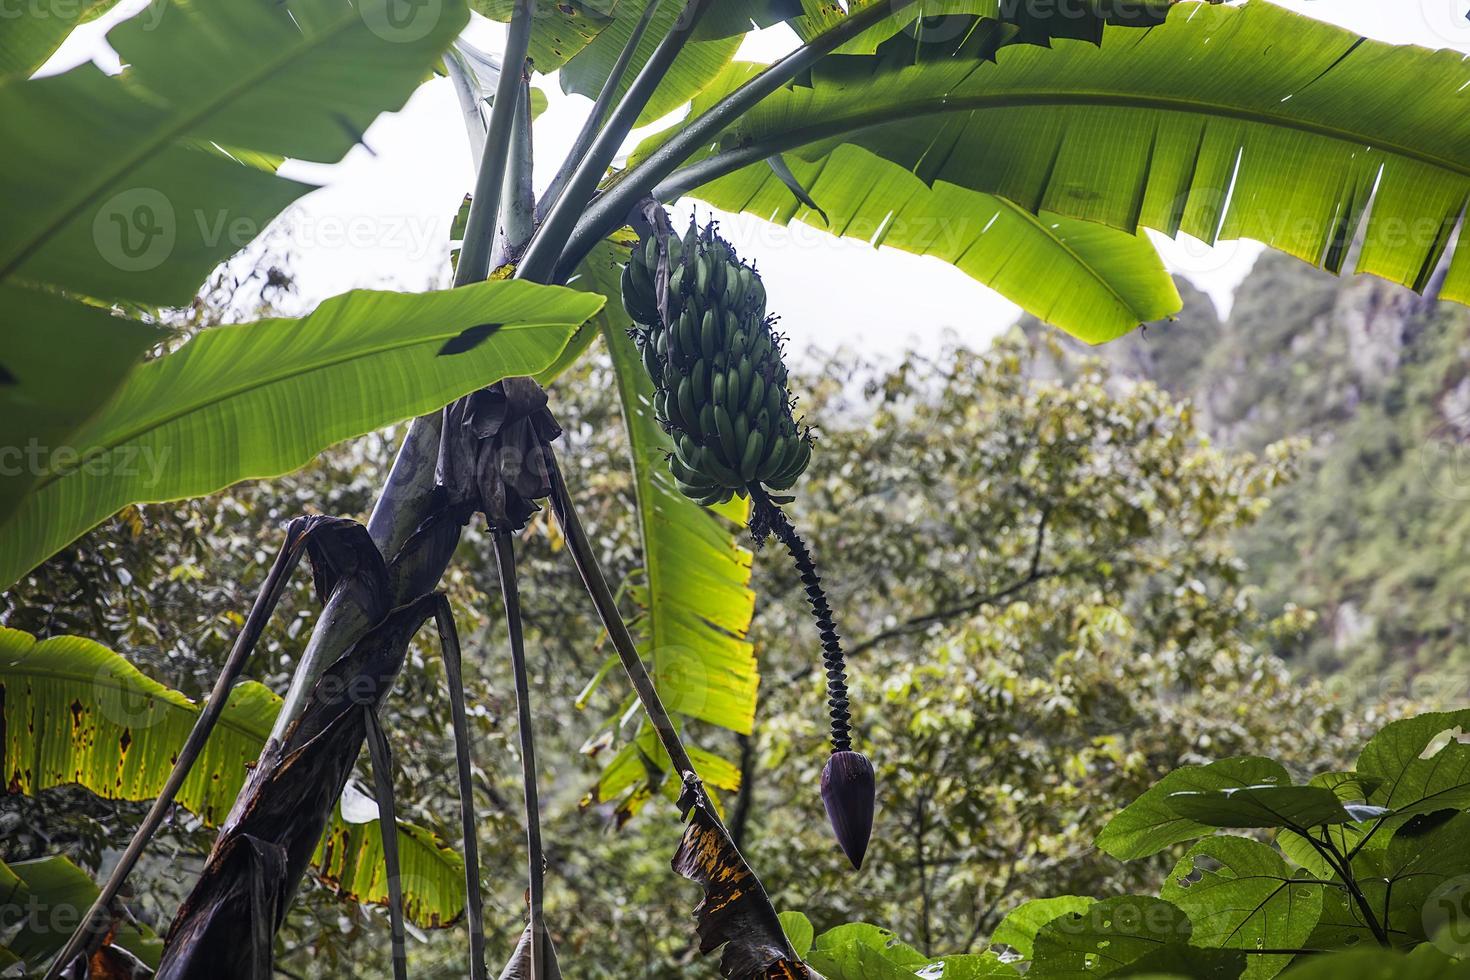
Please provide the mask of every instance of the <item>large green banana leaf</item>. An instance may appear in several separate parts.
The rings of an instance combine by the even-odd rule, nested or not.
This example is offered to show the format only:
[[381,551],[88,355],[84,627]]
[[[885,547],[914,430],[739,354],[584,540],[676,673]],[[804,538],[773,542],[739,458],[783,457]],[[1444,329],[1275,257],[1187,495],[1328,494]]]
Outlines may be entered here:
[[[616,40],[605,45],[612,53],[600,56],[599,62],[604,64],[602,79],[651,0],[529,0],[534,3],[528,54],[536,71],[547,75],[564,67],[608,31]],[[802,15],[801,0],[716,0],[701,20],[693,40],[697,42],[734,38],[738,47],[739,36],[755,27],[766,27]],[[687,0],[660,0],[661,5],[629,70],[631,77],[685,6]],[[503,22],[509,21],[515,9],[528,0],[470,0],[472,9],[490,19]],[[577,83],[579,92],[590,84],[585,79]],[[595,97],[596,87],[588,94]]]
[[[1173,281],[1148,238],[1052,213],[1036,215],[1003,198],[938,180],[930,187],[911,172],[853,145],[840,145],[816,159],[785,158],[792,175],[820,211],[800,201],[774,169],[762,162],[700,186],[693,195],[722,210],[746,212],[784,225],[795,220],[829,232],[942,259],[1006,296],[1026,311],[1093,344],[1113,339],[1145,323],[1175,314],[1182,304]],[[695,102],[695,112],[702,111],[761,67],[744,63],[733,66]]]
[[[611,297],[609,304],[594,320],[611,354],[629,443],[644,561],[642,576],[631,592],[643,610],[636,624],[641,650],[652,659],[652,673],[661,698],[672,713],[748,734],[753,724],[759,677],[752,644],[745,638],[754,610],[754,594],[750,588],[752,554],[739,543],[747,502],[737,499],[721,507],[705,509],[681,495],[673,484],[666,458],[673,444],[652,417],[652,384],[627,333],[630,322],[619,301],[622,265],[627,261],[631,233],[626,230],[593,250],[569,285]],[[624,745],[604,769],[596,795],[603,801],[632,792],[632,809],[649,794],[653,773],[668,769],[668,760],[649,729]],[[700,776],[713,786],[734,790],[739,784],[739,769],[715,755],[689,746]]]
[[0,33],[0,84],[10,79],[28,77],[45,63],[76,25],[96,18],[113,6],[116,0],[76,0],[76,2],[35,5],[12,9],[5,19],[5,30]]
[[[88,874],[65,856],[52,856],[0,865],[0,924],[15,931],[0,949],[0,972],[13,962],[24,962],[30,970],[39,972],[64,945],[76,923],[88,910],[99,894],[99,889]],[[108,943],[126,950],[151,968],[157,968],[163,942],[144,924],[124,921],[119,923]]]
[[[1180,0],[1053,0],[1041,3],[1012,0],[920,0],[874,26],[837,50],[839,54],[872,54],[882,42],[903,31],[912,39],[922,41],[957,40],[971,25],[974,18],[991,19],[1011,26],[1006,40],[1044,45],[1059,37],[1100,42],[1106,24],[1133,27],[1151,27],[1163,22],[1171,7]],[[826,0],[801,0],[805,14],[791,25],[807,41],[865,8],[890,0],[851,0],[842,6]]]
[[[108,799],[149,800],[158,794],[198,715],[199,708],[185,696],[145,676],[122,656],[90,640],[70,635],[41,640],[18,630],[0,628],[0,741],[4,779],[10,791],[32,794],[51,787],[74,783]],[[257,760],[280,706],[280,699],[261,684],[246,682],[236,685],[217,726],[176,798],[179,805],[215,826],[229,813],[250,766]],[[423,828],[400,822],[399,847],[408,914],[421,926],[434,927],[456,919],[463,908],[463,859]],[[351,825],[337,816],[329,826],[314,861],[321,878],[345,896],[363,902],[387,902],[387,882],[377,821]]]
[[283,157],[335,163],[381,111],[401,106],[468,19],[463,0],[414,5],[413,0],[192,0],[156,6],[112,29],[107,38],[129,68],[122,77],[109,77],[90,64],[54,77],[0,84],[0,135],[8,151],[0,182],[7,218],[0,226],[0,284],[21,279],[104,299],[170,305],[185,304],[212,267],[252,239],[284,206],[311,187],[275,176],[271,164]]
[[[42,467],[40,478],[0,530],[0,588],[128,503],[162,501],[210,493],[243,479],[280,475],[300,466],[331,444],[433,409],[502,377],[536,373],[555,361],[576,328],[600,309],[602,298],[569,289],[511,281],[415,295],[359,290],[326,301],[305,319],[275,319],[207,330],[175,351],[137,368],[101,414],[72,437],[72,451],[53,453]],[[461,353],[442,353],[447,341],[487,333],[487,337]]]
[[[689,43],[678,55],[639,117],[639,124],[652,122],[688,102],[713,81],[733,58],[741,42],[739,35]],[[633,31],[636,21],[621,14],[560,70],[563,92],[596,98]],[[664,1],[656,11],[619,85],[618,96],[622,96],[663,37],[681,14],[683,3]],[[624,4],[630,9],[642,4]]]
[[[1253,238],[1338,272],[1356,238],[1363,242],[1356,269],[1422,289],[1445,253],[1470,196],[1470,118],[1463,110],[1470,67],[1460,53],[1381,44],[1258,0],[1240,6],[1182,4],[1162,26],[1141,33],[1110,27],[1101,46],[1059,40],[1052,51],[1017,45],[1001,50],[996,64],[941,58],[914,60],[903,46],[890,46],[874,57],[829,57],[814,70],[811,85],[777,92],[723,134],[720,163],[706,164],[705,177],[786,150],[817,160],[841,142],[853,143],[907,168],[929,185],[941,181],[1005,197],[1036,213],[1049,211],[1135,233],[1145,227],[1204,239]],[[1457,250],[1441,295],[1470,302],[1470,247]]]
[[70,436],[96,413],[148,350],[168,335],[158,328],[111,315],[105,310],[49,293],[0,284],[0,316],[12,319],[17,326],[5,334],[4,348],[0,352],[0,524],[12,512],[26,491],[39,479],[38,454],[69,443]]
[[[108,77],[89,63],[57,77],[28,81],[25,76],[51,53],[75,22],[104,10],[110,0],[83,0],[12,20],[0,34],[0,140],[9,150],[0,183],[6,218],[0,225],[0,333],[9,338],[0,360],[0,447],[24,458],[0,460],[0,524],[41,476],[33,456],[73,447],[78,430],[113,393],[158,337],[156,331],[62,296],[182,305],[216,263],[240,248],[310,185],[281,179],[272,172],[283,155],[332,162],[344,155],[379,111],[400,107],[468,17],[462,0],[415,7],[410,0],[334,0],[157,2],[107,35],[129,68],[122,77]],[[0,566],[42,559],[7,540]],[[1,588],[25,567],[0,576]]]

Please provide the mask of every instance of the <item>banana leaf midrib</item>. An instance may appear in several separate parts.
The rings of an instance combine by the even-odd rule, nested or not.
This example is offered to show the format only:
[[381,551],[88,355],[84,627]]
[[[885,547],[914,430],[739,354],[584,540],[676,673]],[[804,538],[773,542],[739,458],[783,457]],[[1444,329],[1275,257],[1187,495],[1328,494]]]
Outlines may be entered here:
[[[1038,91],[1009,91],[1002,95],[933,96],[852,114],[768,135],[738,149],[716,154],[692,165],[690,172],[698,171],[699,183],[705,183],[773,154],[793,150],[806,145],[920,117],[960,112],[1043,107],[1060,108],[1083,107],[1149,109],[1189,116],[1217,117],[1293,130],[1398,156],[1470,178],[1470,162],[1457,162],[1423,151],[1336,126],[1250,108],[1182,98],[1120,94],[1113,92],[1052,92]],[[668,181],[684,190],[692,189],[676,173]]]
[[[438,340],[448,340],[463,332],[464,327],[454,327],[428,337],[421,336],[384,344],[317,362],[304,371],[287,369],[262,379],[249,380],[231,388],[211,390],[209,397],[201,398],[170,413],[148,421],[109,439],[89,445],[85,451],[103,450],[108,452],[190,415],[248,393],[289,381],[304,379],[315,373],[360,360],[368,360],[395,351],[414,347]],[[569,327],[565,322],[534,323],[518,322],[503,325],[496,333],[518,330]],[[69,475],[70,471],[59,472],[53,468],[48,470],[30,492],[36,494]],[[241,328],[259,327],[258,322],[234,325]]]
[[102,167],[99,176],[82,189],[57,218],[38,230],[29,240],[21,243],[17,251],[0,269],[0,282],[7,280],[16,270],[119,180],[125,177],[155,154],[182,137],[191,129],[214,112],[236,100],[297,60],[315,52],[361,21],[362,15],[357,6],[343,5],[343,18],[310,36],[301,35],[305,43],[288,47],[277,57],[265,60],[256,72],[248,73],[235,84],[224,88],[218,97],[204,103],[194,112],[186,115],[170,126],[163,127],[144,140],[135,153],[122,157],[113,167]]
[[[1090,262],[1059,235],[1051,235],[1052,239],[1062,251],[1090,274],[1095,281],[1125,309],[1134,309],[1133,304],[1121,294],[1113,283],[1098,266]],[[1045,222],[1037,215],[1006,198],[995,195],[989,195],[1003,208],[1013,211],[1018,217],[1044,229]],[[968,254],[968,249],[955,260],[956,264]]]

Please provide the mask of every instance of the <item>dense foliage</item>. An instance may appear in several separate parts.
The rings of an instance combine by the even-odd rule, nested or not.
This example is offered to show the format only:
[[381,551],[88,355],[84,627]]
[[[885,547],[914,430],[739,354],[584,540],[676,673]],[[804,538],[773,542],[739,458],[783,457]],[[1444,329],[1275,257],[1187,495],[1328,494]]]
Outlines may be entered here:
[[[1260,516],[1272,491],[1292,480],[1295,446],[1274,447],[1263,457],[1224,454],[1199,438],[1192,410],[1149,383],[1119,387],[1102,362],[1079,363],[1072,382],[1046,381],[1036,352],[1014,339],[982,354],[959,349],[881,369],[840,356],[803,374],[820,445],[801,515],[823,542],[824,564],[850,631],[858,731],[871,746],[883,789],[870,869],[855,882],[830,840],[810,790],[820,759],[822,686],[793,575],[775,553],[761,551],[755,577],[762,600],[752,628],[764,679],[758,736],[723,746],[711,731],[698,739],[742,762],[742,787],[722,797],[736,838],[762,867],[778,907],[801,908],[822,930],[858,918],[883,924],[928,951],[982,951],[1003,915],[1022,901],[1058,894],[1112,894],[1156,887],[1167,865],[1154,860],[1122,865],[1091,848],[1110,811],[1177,766],[1246,753],[1274,754],[1304,772],[1350,763],[1356,728],[1378,706],[1334,705],[1321,689],[1294,679],[1265,650],[1291,647],[1306,622],[1294,615],[1271,620],[1256,609],[1231,537]],[[333,451],[303,473],[177,506],[138,507],[47,564],[10,596],[4,624],[33,632],[92,634],[155,676],[197,697],[226,651],[247,591],[269,562],[280,520],[313,502],[340,514],[365,510],[372,472],[392,454],[392,434]],[[532,678],[546,768],[551,914],[558,944],[585,976],[664,975],[687,957],[674,881],[661,854],[673,808],[660,803],[624,824],[641,798],[583,807],[600,765],[638,726],[603,729],[597,720],[624,697],[615,676],[583,694],[607,656],[557,537],[540,521],[524,541]],[[482,856],[495,935],[514,935],[521,886],[495,872],[514,863],[521,832],[503,626],[491,597],[495,561],[482,535],[467,535],[450,591],[466,624],[486,852]],[[637,584],[636,537],[608,366],[598,357],[557,384],[570,468],[603,476],[589,487],[588,517],[612,566]],[[417,646],[389,716],[404,736],[398,750],[401,816],[455,839],[448,725],[437,656]],[[103,859],[96,843],[119,845],[130,828],[130,806],[93,803],[78,813],[76,790],[8,798],[7,807],[48,830],[48,838],[15,838],[4,858],[33,858],[59,848],[93,869]],[[282,966],[380,956],[364,935],[381,926],[312,888],[285,933]],[[282,686],[313,601],[303,577],[268,639],[256,679]],[[172,908],[177,859],[154,863],[137,885],[138,905],[161,926]],[[459,948],[451,929],[413,947],[416,972],[454,976]],[[208,840],[177,821],[172,845],[183,859]]]

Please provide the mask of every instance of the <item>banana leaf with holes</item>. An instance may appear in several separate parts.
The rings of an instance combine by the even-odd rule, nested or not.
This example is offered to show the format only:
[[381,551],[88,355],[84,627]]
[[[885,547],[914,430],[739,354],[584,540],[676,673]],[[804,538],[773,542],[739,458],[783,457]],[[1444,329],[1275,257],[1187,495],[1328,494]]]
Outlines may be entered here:
[[[774,153],[819,163],[841,144],[855,145],[896,164],[936,190],[947,185],[1004,198],[1033,214],[1056,214],[1136,234],[1146,228],[1205,240],[1253,238],[1335,272],[1344,271],[1350,252],[1357,252],[1356,269],[1423,290],[1454,244],[1470,195],[1470,117],[1462,111],[1470,66],[1460,53],[1384,44],[1258,0],[1239,6],[1180,3],[1163,25],[1144,32],[1109,26],[1100,45],[1059,39],[1051,50],[1015,45],[1000,49],[994,63],[942,56],[942,50],[915,59],[913,44],[895,40],[870,56],[835,56],[818,63],[807,86],[787,87],[727,128],[709,154],[674,183],[717,205],[742,206],[771,179],[764,159]],[[1470,248],[1460,248],[1449,263],[1440,296],[1470,303]]]
[[[70,635],[39,640],[22,631],[0,628],[0,767],[8,792],[34,794],[55,786],[76,784],[108,799],[147,800],[156,796],[198,715],[199,707],[181,694],[147,677],[120,655],[92,641]],[[237,684],[218,725],[177,796],[177,803],[212,826],[223,822],[261,751],[281,701],[260,683]],[[399,852],[405,880],[412,883],[405,902],[411,921],[429,929],[457,920],[464,906],[462,859],[425,828],[399,822]],[[319,878],[345,899],[380,904],[388,900],[381,843],[375,812],[371,821],[353,823],[335,815],[312,859]]]

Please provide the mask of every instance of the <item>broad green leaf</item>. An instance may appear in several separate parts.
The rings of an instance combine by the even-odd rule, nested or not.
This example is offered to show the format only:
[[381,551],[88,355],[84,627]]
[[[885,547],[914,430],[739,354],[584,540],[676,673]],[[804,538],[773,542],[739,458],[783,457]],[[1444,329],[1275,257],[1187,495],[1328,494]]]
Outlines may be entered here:
[[[655,121],[688,102],[714,81],[731,61],[742,39],[737,35],[689,43],[681,50],[639,117],[639,125]],[[563,91],[596,99],[630,37],[647,0],[626,1],[619,5],[619,13],[603,30],[561,68],[559,75]],[[654,14],[620,82],[617,96],[621,98],[662,39],[682,14],[684,3],[664,1]]]
[[49,293],[0,284],[0,331],[7,337],[0,356],[0,483],[0,525],[12,514],[26,491],[39,479],[42,460],[59,447],[66,446],[76,430],[89,421],[149,349],[168,335],[161,329],[110,315],[108,311]]
[[[874,57],[828,57],[813,70],[810,86],[790,87],[765,100],[720,136],[729,167],[751,164],[779,151],[818,160],[838,142],[853,142],[914,172],[927,183],[943,181],[1004,197],[1034,212],[1054,212],[1132,232],[1146,227],[1205,240],[1253,238],[1332,271],[1341,271],[1351,244],[1363,236],[1357,270],[1423,289],[1450,244],[1470,191],[1470,117],[1459,110],[1470,69],[1461,53],[1390,46],[1257,0],[1239,6],[1185,3],[1161,26],[1144,31],[1108,27],[1101,45],[1059,40],[1051,50],[1018,44],[1002,49],[995,64],[936,57],[915,64],[902,45]],[[1470,246],[1457,250],[1441,296],[1470,302]]]
[[[1159,895],[1185,912],[1193,926],[1192,942],[1200,946],[1246,950],[1302,948],[1321,914],[1326,884],[1298,882],[1296,874],[1274,849],[1248,838],[1216,835],[1194,845],[1171,872]],[[1289,965],[1292,956],[1252,955],[1243,977],[1247,980],[1268,980]]]
[[1470,961],[1455,960],[1434,947],[1423,946],[1408,955],[1381,949],[1362,949],[1330,955],[1304,958],[1301,963],[1283,975],[1286,980],[1392,980],[1470,980]]
[[[36,969],[44,967],[52,956],[60,950],[99,894],[99,889],[86,872],[64,856],[54,855],[43,858],[0,865],[0,927],[16,930],[5,948],[10,955]],[[162,941],[148,927],[124,921],[117,928],[111,942],[129,952],[155,969],[162,951]]]
[[1030,958],[1033,953],[1034,940],[1040,929],[1048,923],[1064,915],[1082,913],[1097,901],[1093,898],[1076,896],[1059,896],[1027,901],[1007,914],[991,935],[990,940],[991,945],[1004,945],[1014,950],[1024,958]]
[[1462,740],[1470,723],[1470,709],[1453,712],[1425,714],[1389,724],[1371,738],[1359,756],[1355,769],[1362,776],[1382,781],[1368,796],[1369,803],[1394,809],[1398,819],[1442,809],[1462,809],[1470,806],[1470,745]]
[[673,444],[654,419],[651,384],[623,321],[603,333],[618,379],[621,403],[633,462],[639,524],[644,547],[645,582],[634,594],[644,609],[642,647],[652,658],[654,680],[665,703],[672,712],[746,734],[752,730],[759,675],[752,645],[746,636],[754,609],[754,594],[750,588],[752,554],[739,543],[747,504],[738,498],[720,507],[706,510],[683,496],[674,485],[666,460]]
[[1125,861],[1153,854],[1171,845],[1211,834],[1215,828],[1180,814],[1171,798],[1177,793],[1204,792],[1267,785],[1290,786],[1290,776],[1279,763],[1259,757],[1239,757],[1222,760],[1205,766],[1187,766],[1174,770],[1111,819],[1097,838],[1096,845],[1109,854]]
[[[1445,811],[1410,818],[1382,847],[1363,847],[1352,860],[1353,872],[1366,899],[1395,946],[1409,946],[1432,938],[1441,927],[1458,930],[1457,943],[1464,944],[1466,898],[1470,895],[1470,814]],[[1331,889],[1325,894],[1322,918],[1308,943],[1316,948],[1340,948],[1357,943],[1372,944],[1377,942],[1357,904],[1340,889]]]
[[1318,774],[1308,781],[1308,786],[1322,787],[1333,791],[1336,796],[1345,803],[1366,802],[1374,791],[1383,784],[1384,779],[1350,771],[1337,771]]
[[795,220],[820,230],[943,260],[1007,297],[1028,312],[1092,344],[1107,341],[1178,312],[1182,303],[1173,280],[1147,237],[1122,233],[1098,224],[1046,213],[1037,216],[1005,199],[940,181],[928,186],[915,175],[860,148],[844,144],[814,162],[788,157],[789,169],[830,221],[796,199],[777,173],[760,163],[693,190],[694,196],[726,211],[744,211],[785,226]]
[[532,20],[528,56],[535,71],[546,75],[556,71],[583,49],[618,18],[626,19],[629,31],[642,12],[642,0],[625,4],[616,0],[470,0],[471,9],[493,20],[507,23],[517,7],[532,3]]
[[1249,957],[1241,950],[1208,948],[1180,943],[1170,943],[1144,955],[1113,975],[1141,980],[1240,980],[1246,969]]
[[[606,59],[608,66],[621,50],[646,7],[648,0],[529,0],[534,3],[529,55],[535,70],[546,75],[562,67],[608,32],[617,39],[603,43],[613,54]],[[693,36],[694,43],[733,38],[755,27],[766,27],[802,15],[801,0],[719,0],[708,8]],[[646,60],[647,54],[668,29],[674,18],[663,10],[647,30],[644,42],[629,69],[630,77]],[[506,23],[522,0],[471,0],[471,8],[491,19]],[[683,2],[664,0],[662,5],[675,11],[683,8]]]
[[[39,641],[25,632],[0,627],[0,704],[3,708],[4,741],[0,769],[9,791],[31,794],[59,785],[77,784],[108,799],[150,800],[159,792],[200,711],[187,697],[149,678],[117,653],[82,637],[62,636]],[[215,826],[230,812],[250,765],[257,760],[280,706],[280,699],[259,683],[245,682],[234,687],[217,726],[176,797],[177,804]],[[463,861],[425,829],[399,822],[399,848],[408,910],[416,924],[429,928],[453,921],[463,909]],[[346,823],[338,814],[330,824],[314,860],[322,880],[349,898],[365,902],[386,903],[387,886],[377,820],[359,824]]]
[[[1020,3],[1009,0],[921,0],[871,28],[838,50],[840,54],[872,54],[880,43],[901,32],[914,40],[947,41],[968,30],[974,17],[997,19],[1013,26],[1016,41],[1045,45],[1055,38],[1076,38],[1096,42],[1101,40],[1105,23],[1148,28],[1162,22],[1176,0],[1080,0],[1076,2]],[[807,14],[792,24],[798,35],[807,40],[840,23],[853,13],[884,0],[852,0],[842,5],[822,0],[801,0]]]
[[[124,505],[208,494],[243,479],[275,476],[297,468],[329,445],[422,413],[505,376],[533,374],[553,362],[576,328],[602,306],[601,298],[566,289],[511,280],[418,295],[360,290],[327,300],[305,319],[275,319],[207,330],[176,350],[137,369],[101,414],[71,437],[77,455],[53,453],[34,488],[0,531],[0,588],[7,585]],[[440,347],[470,328],[498,325],[482,342],[461,354],[439,355]]]
[[802,16],[804,12],[802,0],[725,0],[711,5],[703,16],[694,35],[694,40],[706,40],[744,34],[752,30],[767,28]]
[[888,930],[864,923],[849,923],[824,932],[816,938],[806,958],[808,964],[829,980],[912,980],[916,971],[931,962],[915,949],[901,942]]
[[813,944],[815,933],[811,922],[804,913],[797,911],[784,911],[778,914],[783,930],[798,956],[805,957]]
[[257,0],[175,0],[148,9],[110,31],[107,39],[129,69],[124,77],[108,77],[89,63],[56,77],[0,85],[0,134],[9,152],[1,185],[8,212],[0,230],[0,283],[22,279],[100,298],[169,305],[185,304],[212,266],[250,241],[286,205],[311,187],[279,178],[263,164],[285,157],[333,163],[346,153],[380,112],[401,107],[468,19],[463,0],[417,5],[410,0],[291,0],[282,4]]
[[[753,723],[758,678],[752,646],[744,637],[754,610],[754,596],[750,589],[751,554],[736,543],[738,533],[730,521],[744,521],[744,502],[734,501],[710,513],[682,496],[672,484],[664,454],[673,450],[668,437],[651,417],[652,385],[626,332],[630,322],[620,305],[621,271],[635,237],[625,229],[597,246],[569,281],[568,286],[608,298],[608,305],[575,335],[555,365],[542,374],[549,379],[572,362],[600,331],[612,357],[630,447],[644,556],[642,583],[632,591],[645,611],[635,624],[642,649],[653,657],[653,676],[662,698],[671,711],[747,733]],[[652,794],[652,771],[667,772],[670,761],[647,725],[605,765],[595,792],[600,802],[622,798],[620,816],[632,815]],[[690,754],[703,781],[716,788],[738,789],[740,770],[723,758],[690,745]]]
[[1017,978],[1021,975],[1015,967],[1003,961],[994,953],[946,955],[930,960],[913,972],[916,977],[937,980],[987,980],[991,978]]
[[[612,801],[631,791],[646,790],[650,779],[649,765],[663,775],[672,769],[667,754],[652,729],[645,726],[604,766],[597,788],[597,801],[602,802]],[[732,791],[740,786],[740,770],[736,765],[697,746],[687,745],[687,750],[701,779],[707,786]],[[672,796],[677,797],[677,785],[670,785]]]
[[1083,911],[1067,913],[1042,927],[1035,938],[1033,962],[1027,977],[1077,980],[1108,975],[1124,969],[1141,958],[1171,944],[1186,944],[1191,936],[1191,924],[1184,912],[1164,900],[1139,896],[1120,896],[1095,903]]
[[0,33],[0,82],[15,78],[26,78],[43,65],[57,49],[75,26],[99,16],[113,6],[116,0],[75,0],[75,2],[42,4],[33,3],[9,9],[4,16],[5,30]]
[[1379,807],[1343,804],[1332,790],[1323,787],[1268,785],[1235,788],[1178,791],[1170,795],[1166,803],[1179,815],[1212,827],[1227,828],[1307,828],[1369,820],[1390,812]]

